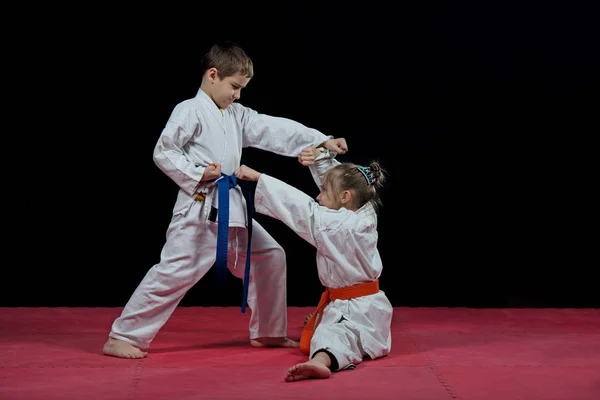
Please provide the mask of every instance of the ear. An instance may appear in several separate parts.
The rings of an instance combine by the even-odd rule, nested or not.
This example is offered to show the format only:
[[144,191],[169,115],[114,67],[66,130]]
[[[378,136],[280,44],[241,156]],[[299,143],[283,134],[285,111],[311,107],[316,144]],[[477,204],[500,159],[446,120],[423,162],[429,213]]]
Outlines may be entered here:
[[352,192],[348,190],[344,190],[342,193],[341,200],[342,205],[346,204],[351,203],[352,199]]
[[215,83],[218,78],[218,70],[215,68],[213,67],[209,69],[206,71],[207,77],[210,83]]

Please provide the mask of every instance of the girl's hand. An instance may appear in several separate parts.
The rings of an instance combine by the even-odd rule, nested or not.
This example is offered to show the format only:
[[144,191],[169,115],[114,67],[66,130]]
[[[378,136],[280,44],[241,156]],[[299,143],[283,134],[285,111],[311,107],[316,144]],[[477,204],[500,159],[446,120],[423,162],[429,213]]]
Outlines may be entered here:
[[303,165],[304,166],[314,165],[315,163],[315,159],[320,155],[320,151],[317,149],[311,146],[304,148],[298,158],[299,163]]
[[245,165],[241,165],[235,172],[235,176],[239,179],[251,181],[258,181],[261,175],[259,172]]

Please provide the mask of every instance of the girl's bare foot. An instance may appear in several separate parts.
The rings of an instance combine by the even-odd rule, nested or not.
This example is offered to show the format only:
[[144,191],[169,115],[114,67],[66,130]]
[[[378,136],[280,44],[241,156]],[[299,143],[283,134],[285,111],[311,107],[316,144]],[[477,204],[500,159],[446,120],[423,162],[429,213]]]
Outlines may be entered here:
[[306,325],[311,317],[312,317],[313,313],[311,313],[307,315],[304,320],[304,325]]
[[128,343],[124,341],[116,339],[111,338],[110,337],[103,347],[103,353],[106,355],[122,358],[137,359],[146,357],[148,353],[143,351]]
[[250,340],[250,344],[254,347],[276,347],[295,348],[299,348],[299,342],[290,339],[286,337],[263,337],[259,338]]
[[307,362],[298,364],[290,368],[285,378],[285,382],[291,382],[303,380],[308,379],[326,379],[330,377],[331,373],[330,369],[321,363],[313,359]]

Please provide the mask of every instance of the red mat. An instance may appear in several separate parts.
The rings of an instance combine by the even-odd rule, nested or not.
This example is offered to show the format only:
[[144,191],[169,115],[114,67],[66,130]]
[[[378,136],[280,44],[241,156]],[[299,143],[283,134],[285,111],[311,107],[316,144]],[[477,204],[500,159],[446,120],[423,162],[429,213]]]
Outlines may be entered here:
[[[600,309],[475,309],[453,308],[394,308],[392,353],[387,358],[362,362],[357,369],[335,373],[327,380],[311,380],[289,383],[283,381],[287,368],[306,359],[297,349],[256,349],[249,346],[247,327],[249,314],[241,314],[239,308],[199,307],[180,307],[157,336],[147,359],[125,360],[102,355],[101,350],[113,319],[119,315],[121,308],[0,308],[0,399],[4,400],[183,399],[313,399],[440,400],[444,399],[483,400],[600,400]],[[313,308],[293,308],[289,308],[290,336],[299,338],[303,319]]]

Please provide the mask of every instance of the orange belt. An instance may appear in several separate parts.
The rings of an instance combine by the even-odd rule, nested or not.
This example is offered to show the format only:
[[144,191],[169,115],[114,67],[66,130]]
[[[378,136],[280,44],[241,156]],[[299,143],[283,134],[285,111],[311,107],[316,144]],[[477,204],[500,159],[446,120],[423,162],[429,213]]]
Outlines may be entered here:
[[300,344],[300,349],[303,354],[308,355],[310,354],[310,344],[314,331],[320,322],[322,313],[329,302],[336,300],[346,300],[359,297],[375,294],[379,292],[379,284],[378,280],[370,282],[341,288],[327,288],[322,294],[319,303],[317,307],[304,327],[301,335]]

